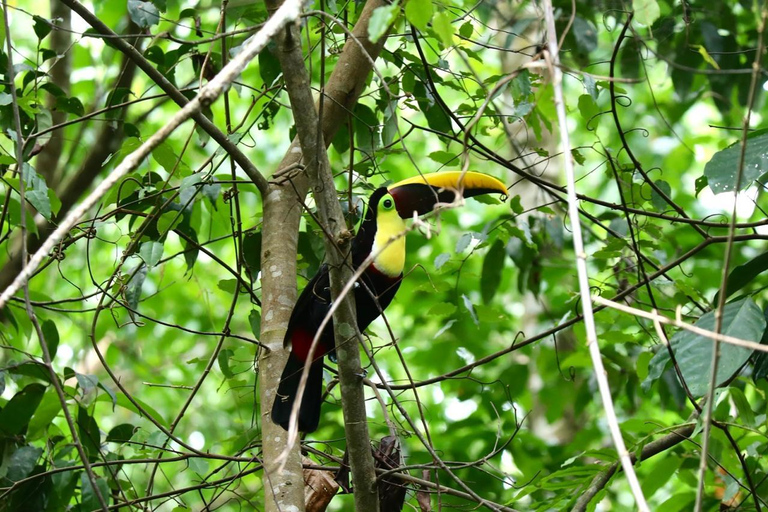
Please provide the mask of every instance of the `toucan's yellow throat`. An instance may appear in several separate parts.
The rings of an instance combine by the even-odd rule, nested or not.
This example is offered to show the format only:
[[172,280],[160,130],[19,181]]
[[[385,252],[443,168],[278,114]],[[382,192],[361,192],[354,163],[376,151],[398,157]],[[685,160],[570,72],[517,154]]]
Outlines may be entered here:
[[414,214],[423,215],[431,211],[437,203],[452,203],[458,194],[464,197],[471,197],[483,194],[494,193],[506,194],[507,190],[503,183],[497,179],[481,173],[452,171],[417,176],[376,190],[371,196],[353,243],[353,263],[357,268],[369,255],[374,254],[372,266],[383,275],[395,279],[403,273],[405,256],[405,219],[413,218]]
[[386,194],[378,202],[376,216],[376,231],[371,251],[374,256],[373,265],[380,272],[389,277],[396,277],[403,273],[405,256],[405,222],[399,215],[395,207],[394,199],[390,194]]

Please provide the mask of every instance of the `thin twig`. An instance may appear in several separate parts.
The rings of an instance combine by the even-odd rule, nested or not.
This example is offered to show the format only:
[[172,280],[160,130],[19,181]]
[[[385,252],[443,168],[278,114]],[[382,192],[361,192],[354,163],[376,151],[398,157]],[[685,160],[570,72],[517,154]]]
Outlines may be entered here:
[[[677,314],[675,320],[657,313],[656,310],[649,312],[619,303],[596,295],[593,298],[596,303],[605,306],[637,316],[651,320],[655,323],[671,325],[711,339],[715,341],[730,344],[756,351],[768,352],[768,345],[758,343],[726,335],[720,334],[714,331],[710,331],[685,322],[681,320],[681,308],[677,307]],[[661,337],[664,342],[666,337]]]

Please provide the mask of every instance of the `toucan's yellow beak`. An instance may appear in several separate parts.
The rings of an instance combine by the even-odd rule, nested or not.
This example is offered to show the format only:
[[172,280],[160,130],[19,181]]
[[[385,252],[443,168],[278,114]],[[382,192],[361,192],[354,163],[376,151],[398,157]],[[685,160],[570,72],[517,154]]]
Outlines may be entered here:
[[398,213],[403,218],[412,218],[415,211],[419,216],[430,212],[438,202],[450,203],[454,201],[457,192],[466,198],[491,193],[507,194],[507,190],[504,184],[494,177],[476,172],[449,171],[416,176],[396,183],[389,186],[388,190],[394,199]]

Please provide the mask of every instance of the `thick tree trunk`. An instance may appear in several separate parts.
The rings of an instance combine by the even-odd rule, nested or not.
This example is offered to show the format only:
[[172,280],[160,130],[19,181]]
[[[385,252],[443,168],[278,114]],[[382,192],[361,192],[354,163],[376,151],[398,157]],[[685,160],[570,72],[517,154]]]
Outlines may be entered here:
[[[265,486],[266,490],[265,511],[270,512],[289,510],[304,510],[303,481],[298,443],[292,447],[283,472],[278,472],[274,461],[285,451],[287,434],[281,427],[272,423],[269,416],[280,375],[289,353],[281,347],[296,295],[296,256],[301,209],[300,202],[306,194],[308,182],[303,173],[287,182],[270,183],[264,202],[262,250],[262,308],[261,341],[270,351],[263,351],[259,360],[259,378],[264,460],[266,469]],[[384,38],[374,45],[367,38],[369,20],[375,9],[386,4],[383,0],[368,0],[353,31],[354,38],[349,39],[325,87],[326,98],[321,122],[322,134],[326,146],[333,138],[337,130],[346,120],[364,87],[371,69],[383,46]],[[302,154],[298,140],[294,140],[275,174],[279,174],[301,162]]]

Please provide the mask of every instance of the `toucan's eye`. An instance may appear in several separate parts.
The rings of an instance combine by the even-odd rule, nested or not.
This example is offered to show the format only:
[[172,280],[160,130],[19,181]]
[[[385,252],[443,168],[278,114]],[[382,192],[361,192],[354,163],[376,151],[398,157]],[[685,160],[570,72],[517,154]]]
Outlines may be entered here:
[[392,199],[388,198],[382,202],[383,209],[389,210],[392,209],[393,205],[393,203]]

